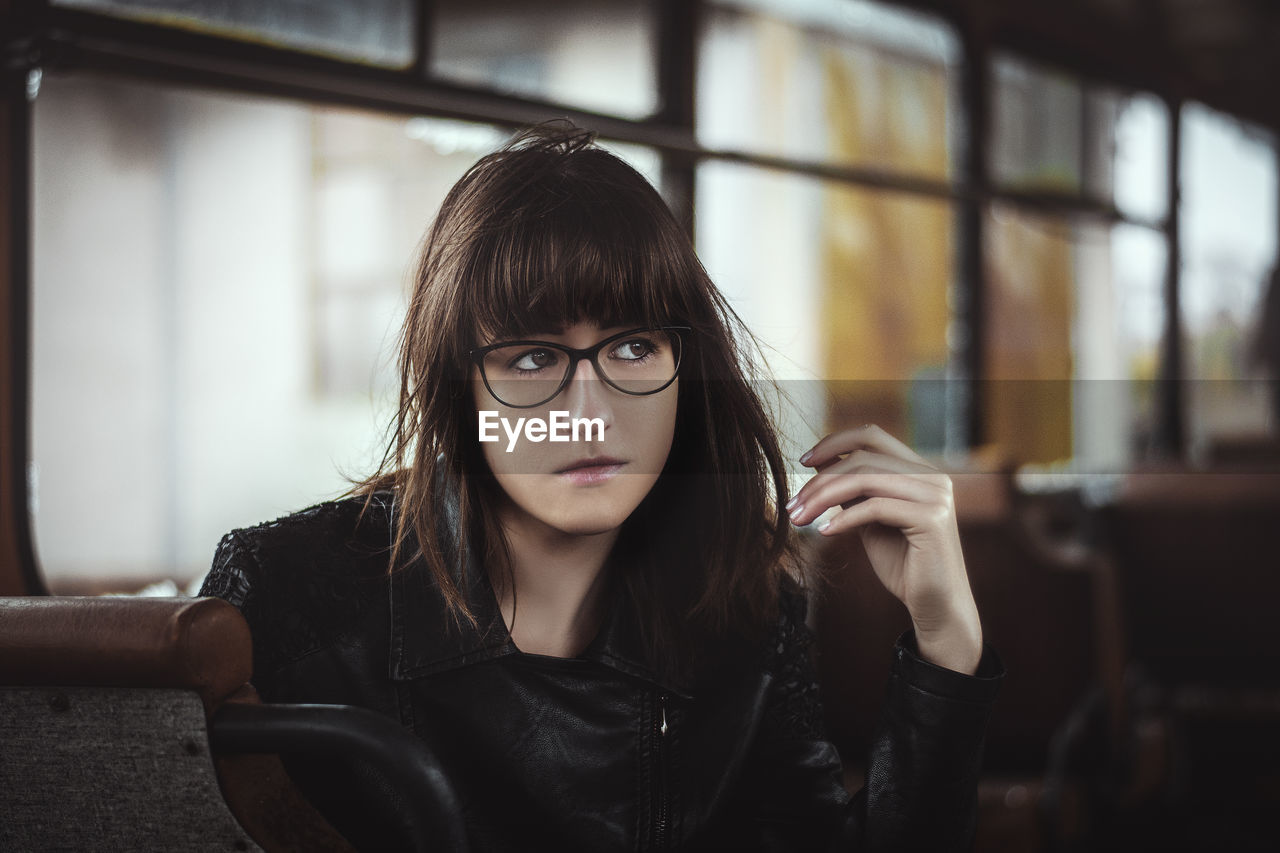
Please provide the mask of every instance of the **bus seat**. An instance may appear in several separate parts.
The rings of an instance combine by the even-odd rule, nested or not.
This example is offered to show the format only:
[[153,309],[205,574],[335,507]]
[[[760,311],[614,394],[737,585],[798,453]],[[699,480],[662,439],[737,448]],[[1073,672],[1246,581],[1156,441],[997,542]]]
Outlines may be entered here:
[[[1143,726],[1162,735],[1164,773],[1157,789],[1141,804],[1148,823],[1161,827],[1161,836],[1141,836],[1156,849],[1276,850],[1275,814],[1280,797],[1280,625],[1274,612],[1280,585],[1274,553],[1280,521],[1280,470],[1231,468],[1202,469],[1168,464],[1128,472],[1111,500],[1100,508],[1105,544],[1118,567],[1122,608],[1129,635],[1134,716]],[[1138,834],[1124,824],[1116,832]]]
[[223,705],[258,703],[251,685],[251,636],[238,610],[220,599],[153,598],[23,597],[0,599],[0,787],[5,791],[0,850],[124,849],[133,851],[210,850],[353,850],[292,785],[275,755],[213,755],[208,744],[208,717]]

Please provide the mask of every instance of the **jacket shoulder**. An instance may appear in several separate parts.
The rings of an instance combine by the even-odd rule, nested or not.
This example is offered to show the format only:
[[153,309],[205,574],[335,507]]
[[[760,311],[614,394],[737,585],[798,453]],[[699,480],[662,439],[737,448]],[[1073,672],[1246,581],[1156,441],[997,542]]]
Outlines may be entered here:
[[231,531],[222,540],[252,550],[262,563],[271,565],[277,569],[310,570],[331,568],[334,561],[390,547],[392,534],[390,496],[379,493],[366,503],[365,497],[354,497],[321,503],[268,522]]
[[237,607],[248,621],[254,640],[255,673],[302,656],[341,635],[383,593],[391,549],[392,524],[389,495],[376,494],[367,504],[363,497],[324,502],[271,521],[228,532],[218,544],[211,568],[198,595],[221,597]]

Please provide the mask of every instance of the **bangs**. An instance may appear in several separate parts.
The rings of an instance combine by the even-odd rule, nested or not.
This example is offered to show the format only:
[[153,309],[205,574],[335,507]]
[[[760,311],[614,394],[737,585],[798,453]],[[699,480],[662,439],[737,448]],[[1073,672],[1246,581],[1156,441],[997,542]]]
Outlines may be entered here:
[[647,194],[613,181],[577,181],[554,175],[544,175],[489,208],[487,215],[460,249],[460,285],[476,342],[559,332],[575,322],[593,322],[603,328],[626,325],[653,326],[668,324],[687,315],[688,261],[688,240],[654,190],[645,183]]

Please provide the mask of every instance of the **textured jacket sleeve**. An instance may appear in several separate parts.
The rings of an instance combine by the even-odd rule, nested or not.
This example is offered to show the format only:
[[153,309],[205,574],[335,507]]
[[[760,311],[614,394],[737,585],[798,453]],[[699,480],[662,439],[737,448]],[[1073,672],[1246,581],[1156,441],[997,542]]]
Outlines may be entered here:
[[931,664],[918,655],[913,632],[905,632],[897,642],[879,724],[870,745],[866,786],[851,798],[842,789],[840,757],[825,737],[817,678],[810,654],[812,635],[804,624],[805,602],[802,594],[787,592],[769,666],[774,677],[760,739],[767,761],[778,838],[784,821],[792,823],[789,840],[776,848],[880,853],[884,851],[965,851],[970,847],[976,826],[977,792],[987,722],[1005,670],[993,649],[986,646],[977,673],[971,676]]
[[985,646],[977,672],[972,676],[931,664],[919,656],[913,631],[907,631],[898,638],[880,722],[872,739],[868,757],[867,783],[854,801],[861,801],[861,839],[853,849],[872,851],[908,850],[965,851],[971,846],[977,820],[977,790],[987,723],[1004,673],[1003,665],[991,646]]
[[269,620],[263,611],[270,592],[264,586],[270,582],[270,577],[261,571],[255,552],[242,531],[236,530],[225,535],[219,542],[210,572],[203,582],[198,595],[224,598],[239,610],[249,625],[253,639],[253,683],[261,694],[265,685],[262,681],[272,665],[267,660],[271,647],[267,637]]
[[233,531],[222,538],[218,545],[210,571],[203,582],[198,595],[221,597],[243,611],[252,594],[253,577],[256,573],[251,556],[241,543],[239,531]]
[[[306,684],[292,684],[304,694],[292,695],[281,680],[281,671],[339,637],[345,629],[381,603],[383,566],[350,539],[357,506],[319,505],[280,520],[230,532],[222,538],[198,595],[221,597],[239,609],[250,627],[253,639],[253,683],[264,701],[306,701]],[[356,576],[362,571],[370,575],[371,582]]]

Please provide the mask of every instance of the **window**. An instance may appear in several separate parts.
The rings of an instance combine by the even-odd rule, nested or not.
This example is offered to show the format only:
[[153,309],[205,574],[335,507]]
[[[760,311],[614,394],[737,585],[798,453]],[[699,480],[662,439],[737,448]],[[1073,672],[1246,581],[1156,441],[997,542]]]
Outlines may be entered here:
[[1168,314],[1164,302],[1168,243],[1162,228],[1168,212],[1169,115],[1163,103],[1149,94],[1109,88],[1011,56],[996,56],[992,67],[993,133],[988,156],[993,182],[1011,198],[990,204],[983,229],[986,278],[984,421],[988,436],[1018,461],[1072,466],[1079,470],[1114,471],[1158,453],[1154,438],[1159,430],[1155,380],[1161,373],[1162,346]]
[[1116,471],[1151,454],[1156,414],[1155,388],[1166,315],[1163,301],[1166,246],[1162,233],[1145,227],[1063,219],[994,204],[986,224],[987,314],[985,413],[990,439],[1022,462],[1067,464],[1084,471]]
[[489,127],[325,109],[297,103],[76,76],[47,78],[35,107],[32,460],[34,527],[45,576],[55,589],[92,589],[93,577],[146,580],[167,576],[186,581],[204,574],[220,534],[332,496],[345,488],[344,473],[362,474],[376,458],[393,401],[394,340],[417,242],[448,186],[502,134]]
[[432,73],[451,81],[632,118],[648,116],[658,108],[654,4],[643,0],[570,0],[553,4],[520,2],[516,0],[439,0],[428,5],[432,10],[430,57]]
[[993,63],[993,144],[989,151],[989,167],[993,180],[1008,187],[1031,190],[1053,190],[1079,194],[1084,188],[1084,148],[1082,144],[1085,97],[1082,83],[1075,76],[1049,71],[1011,56],[997,56]]
[[944,179],[951,171],[951,133],[956,107],[952,87],[958,48],[951,30],[932,18],[877,3],[829,0],[796,4],[774,0],[739,0],[708,4],[701,39],[698,84],[698,133],[700,142],[711,149],[742,150],[802,160],[864,166]]
[[1194,458],[1212,453],[1214,444],[1257,438],[1280,429],[1271,419],[1267,387],[1260,367],[1249,358],[1268,281],[1277,262],[1277,152],[1274,137],[1224,115],[1191,103],[1182,110],[1183,156],[1179,166],[1182,186],[1181,241],[1183,257],[1180,296],[1188,396],[1189,448]]
[[831,429],[875,421],[927,453],[944,450],[950,313],[952,215],[949,203],[713,161],[699,170],[698,250],[712,276],[747,324],[766,344],[772,374],[783,381],[784,390],[804,407],[797,442],[815,441]]
[[[785,449],[792,459],[828,430],[874,421],[926,452],[941,453],[946,442],[947,420],[963,417],[947,396],[952,276],[952,208],[942,189],[952,172],[958,42],[948,27],[931,17],[874,2],[726,0],[707,5],[700,34],[697,131],[699,142],[712,150],[746,155],[747,165],[711,157],[698,168],[696,233],[699,251],[714,279],[764,345],[771,375],[783,382],[782,431],[797,446]],[[813,176],[803,171],[806,163],[863,169],[893,186],[898,177],[937,181],[936,198]],[[774,157],[771,170],[749,161]],[[797,487],[806,475],[796,467]]]
[[417,4],[412,0],[363,0],[359,4],[335,0],[313,0],[303,3],[229,3],[206,0],[52,0],[58,5],[242,40],[312,52],[340,59],[394,68],[403,68],[413,63]]

